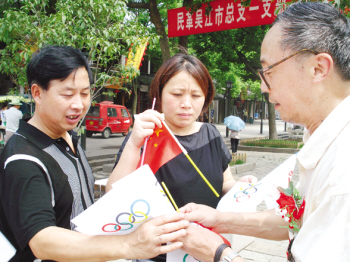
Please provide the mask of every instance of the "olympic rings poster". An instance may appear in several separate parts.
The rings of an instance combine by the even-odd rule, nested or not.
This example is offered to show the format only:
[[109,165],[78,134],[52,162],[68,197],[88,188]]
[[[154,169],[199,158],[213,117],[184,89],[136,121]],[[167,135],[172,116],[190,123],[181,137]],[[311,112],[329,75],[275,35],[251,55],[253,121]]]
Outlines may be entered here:
[[16,250],[12,245],[2,233],[1,231],[0,233],[0,262],[6,262],[8,261],[15,255],[16,251]]
[[275,208],[277,204],[276,201],[280,195],[276,187],[280,186],[286,188],[293,174],[297,159],[295,154],[293,155],[272,171],[261,180],[256,183],[237,182],[222,198],[218,204],[217,209],[223,212],[255,212],[258,205],[264,200],[268,209]]
[[177,249],[177,250],[167,253],[166,262],[198,262],[198,260],[197,260],[180,249]]
[[131,233],[138,228],[141,224],[149,219],[162,215],[175,212],[174,208],[164,195],[163,190],[157,181],[156,178],[148,165],[144,165],[129,175],[114,183],[111,190],[86,210],[78,216],[70,221],[77,226],[76,230],[85,234],[92,235],[123,235]]

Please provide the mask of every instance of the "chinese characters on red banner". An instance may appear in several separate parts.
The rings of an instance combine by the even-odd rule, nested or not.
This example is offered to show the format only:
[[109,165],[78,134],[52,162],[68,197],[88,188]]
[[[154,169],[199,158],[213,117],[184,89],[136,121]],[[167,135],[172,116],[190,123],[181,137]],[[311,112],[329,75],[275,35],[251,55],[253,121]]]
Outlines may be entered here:
[[168,37],[175,37],[187,35],[204,33],[247,27],[270,24],[273,22],[279,12],[284,11],[286,0],[252,0],[249,7],[243,7],[240,1],[228,0],[220,0],[216,1],[210,2],[212,9],[208,17],[205,14],[205,10],[206,4],[202,4],[201,8],[191,15],[191,13],[184,8],[180,8],[168,10]]

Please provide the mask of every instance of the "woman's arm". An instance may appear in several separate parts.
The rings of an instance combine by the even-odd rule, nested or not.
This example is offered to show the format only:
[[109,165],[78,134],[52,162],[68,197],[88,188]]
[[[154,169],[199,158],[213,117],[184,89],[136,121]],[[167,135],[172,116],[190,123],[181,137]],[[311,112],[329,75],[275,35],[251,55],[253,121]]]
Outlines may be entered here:
[[135,171],[140,158],[140,150],[145,140],[148,136],[152,135],[155,126],[161,127],[162,125],[161,121],[164,120],[164,115],[154,110],[148,110],[135,117],[135,121],[132,132],[128,141],[126,144],[118,163],[112,172],[109,178],[107,184],[106,189],[107,193],[112,187],[111,185],[118,180],[122,178]]
[[[222,195],[224,195],[234,186],[236,182],[231,172],[230,166],[228,164],[228,167],[223,174],[224,179],[223,182],[223,186]],[[255,183],[259,180],[254,176],[250,175],[247,175],[237,180],[241,182],[251,183]]]
[[223,184],[222,195],[224,195],[233,187],[236,182],[231,172],[230,166],[228,165],[227,169],[224,171],[223,176]]

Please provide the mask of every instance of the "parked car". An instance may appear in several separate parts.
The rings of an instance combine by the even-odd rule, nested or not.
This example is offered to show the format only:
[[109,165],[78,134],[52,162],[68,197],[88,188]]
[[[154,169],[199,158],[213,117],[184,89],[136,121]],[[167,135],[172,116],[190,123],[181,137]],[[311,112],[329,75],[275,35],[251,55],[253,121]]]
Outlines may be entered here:
[[109,138],[111,133],[122,133],[125,137],[129,131],[132,124],[132,118],[125,106],[113,104],[113,102],[109,101],[104,101],[94,105],[90,107],[85,119],[87,133],[87,137],[91,137],[94,133],[101,133],[104,138]]

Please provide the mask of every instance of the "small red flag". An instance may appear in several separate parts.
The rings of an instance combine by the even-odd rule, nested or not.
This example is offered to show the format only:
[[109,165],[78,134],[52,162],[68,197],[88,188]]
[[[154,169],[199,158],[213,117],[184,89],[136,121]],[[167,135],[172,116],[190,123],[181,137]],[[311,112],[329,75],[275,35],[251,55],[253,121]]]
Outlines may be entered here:
[[[163,121],[162,128],[155,127],[153,134],[149,138],[148,143],[147,141],[146,151],[143,152],[144,156],[144,160],[143,164],[148,164],[153,172],[155,174],[160,167],[184,151],[183,150],[168,129]],[[141,165],[142,155],[137,167],[138,169]]]

